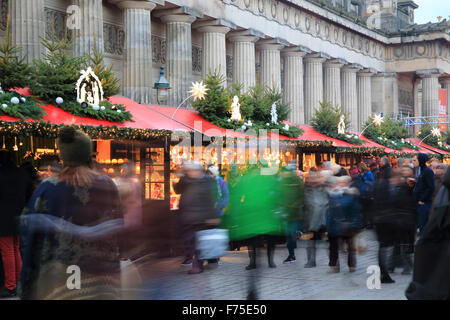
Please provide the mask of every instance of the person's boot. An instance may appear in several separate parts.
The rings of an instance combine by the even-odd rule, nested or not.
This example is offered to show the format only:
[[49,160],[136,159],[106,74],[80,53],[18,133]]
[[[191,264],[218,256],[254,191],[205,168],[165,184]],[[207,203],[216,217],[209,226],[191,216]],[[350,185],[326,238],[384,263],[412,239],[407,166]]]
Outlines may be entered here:
[[404,275],[408,275],[412,274],[413,266],[413,262],[412,253],[411,255],[408,251],[408,246],[406,245],[402,245],[400,249],[401,249],[401,256],[403,264],[403,270],[401,274]]
[[316,254],[315,241],[313,240],[311,240],[307,242],[307,249],[306,247],[307,253],[307,262],[304,266],[304,268],[311,268],[316,267]]
[[250,263],[245,269],[248,270],[256,269],[256,249],[254,248],[250,249],[249,247],[248,255],[249,253]]
[[275,247],[268,247],[267,251],[268,259],[268,264],[270,268],[276,268],[276,266],[273,259],[274,257],[274,255]]
[[381,247],[380,245],[379,252],[379,257],[378,255],[380,268],[381,278],[381,283],[395,283],[395,282],[390,276],[388,270],[389,270],[389,266],[391,255],[391,253],[393,249],[393,247]]

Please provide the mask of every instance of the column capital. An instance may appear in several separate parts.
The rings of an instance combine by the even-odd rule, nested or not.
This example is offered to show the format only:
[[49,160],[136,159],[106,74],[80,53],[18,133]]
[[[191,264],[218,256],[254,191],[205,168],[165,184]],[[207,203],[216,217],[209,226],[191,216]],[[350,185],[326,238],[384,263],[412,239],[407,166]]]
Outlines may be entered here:
[[325,61],[331,58],[328,54],[322,52],[318,52],[316,53],[312,53],[305,55],[306,62],[307,61],[314,61],[323,63]]
[[426,69],[424,70],[417,70],[416,73],[419,77],[424,78],[438,78],[443,72],[442,70],[438,69]]
[[228,33],[228,40],[232,42],[253,42],[253,43],[264,37],[264,33],[261,32],[254,29],[246,29],[248,30],[236,31],[235,31]]
[[165,0],[148,0],[140,1],[118,0],[109,0],[110,3],[115,5],[122,9],[144,9],[152,11],[156,6],[157,5],[165,6],[164,5]]
[[275,38],[271,39],[263,39],[257,42],[257,45],[258,49],[265,50],[280,50],[284,47],[289,46],[289,42],[283,39],[279,38]]
[[236,30],[237,26],[233,23],[227,20],[223,19],[218,19],[214,20],[204,21],[199,21],[195,22],[192,26],[192,28],[197,30],[199,32],[209,32],[222,33],[226,34],[227,33],[231,30]]
[[199,11],[193,8],[182,6],[182,7],[170,9],[166,9],[158,10],[154,12],[154,17],[159,18],[165,23],[176,22],[180,22],[193,23],[198,17],[199,19],[203,18],[203,14]]
[[364,68],[359,64],[347,64],[349,65],[345,65],[342,69],[345,71],[350,72],[356,72],[354,73],[358,72]]
[[309,48],[302,46],[290,46],[284,48],[281,53],[284,56],[298,56],[303,57],[307,54],[311,53],[312,52]]
[[348,63],[345,59],[337,58],[335,59],[331,59],[326,61],[324,64],[325,67],[335,67],[339,68],[343,67],[343,66],[348,64]]
[[377,73],[377,71],[375,69],[371,68],[366,68],[358,72],[358,76],[363,77],[371,77]]

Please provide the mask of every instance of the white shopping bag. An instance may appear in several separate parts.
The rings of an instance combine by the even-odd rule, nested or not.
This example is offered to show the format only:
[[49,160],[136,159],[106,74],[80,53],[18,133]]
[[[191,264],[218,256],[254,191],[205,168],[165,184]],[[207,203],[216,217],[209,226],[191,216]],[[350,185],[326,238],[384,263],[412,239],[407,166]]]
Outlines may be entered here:
[[221,257],[225,255],[225,251],[228,251],[229,241],[228,230],[224,229],[210,229],[196,232],[196,248],[199,252],[199,259],[203,260],[208,259],[213,259]]

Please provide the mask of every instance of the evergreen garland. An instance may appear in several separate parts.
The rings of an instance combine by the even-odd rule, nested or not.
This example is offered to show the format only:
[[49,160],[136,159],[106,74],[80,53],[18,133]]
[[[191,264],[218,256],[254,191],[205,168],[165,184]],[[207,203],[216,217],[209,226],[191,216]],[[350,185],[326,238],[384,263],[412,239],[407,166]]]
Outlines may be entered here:
[[419,150],[419,148],[410,142],[406,140],[410,135],[405,127],[403,122],[393,120],[389,117],[385,117],[383,121],[379,127],[373,124],[374,115],[372,115],[367,121],[364,125],[365,130],[364,132],[364,136],[373,141],[377,142],[377,143],[395,150],[399,150],[400,151],[406,148],[413,150]]
[[[42,107],[41,107],[30,97],[25,97],[14,91],[10,91],[2,94],[0,93],[0,115],[6,115],[12,117],[18,118],[22,120],[27,118],[34,119],[41,119],[45,113]],[[11,98],[15,98],[19,99],[19,103],[15,104],[11,102]]]

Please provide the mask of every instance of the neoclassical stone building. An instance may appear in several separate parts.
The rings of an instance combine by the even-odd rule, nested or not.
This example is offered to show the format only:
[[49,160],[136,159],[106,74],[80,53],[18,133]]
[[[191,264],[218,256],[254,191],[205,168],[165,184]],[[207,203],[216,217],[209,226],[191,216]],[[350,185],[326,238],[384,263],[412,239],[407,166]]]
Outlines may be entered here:
[[445,20],[436,24],[414,25],[414,10],[418,7],[413,1],[403,0],[168,0],[127,1],[118,0],[0,0],[0,40],[4,37],[7,16],[10,16],[13,43],[24,48],[30,62],[44,54],[38,37],[50,36],[53,28],[57,37],[63,37],[67,25],[72,29],[70,35],[74,41],[73,55],[89,54],[94,42],[107,54],[107,61],[114,64],[114,70],[122,82],[123,95],[144,103],[155,103],[155,91],[151,88],[158,78],[160,65],[165,65],[167,77],[172,87],[167,104],[175,106],[187,96],[191,82],[199,80],[212,70],[220,71],[230,82],[240,82],[246,90],[258,82],[282,89],[285,100],[291,104],[291,121],[295,123],[308,123],[320,101],[326,100],[343,107],[350,115],[353,129],[358,130],[372,112],[429,116],[437,116],[439,112],[438,88],[450,89],[450,22]]

